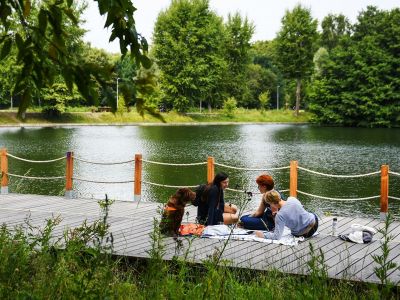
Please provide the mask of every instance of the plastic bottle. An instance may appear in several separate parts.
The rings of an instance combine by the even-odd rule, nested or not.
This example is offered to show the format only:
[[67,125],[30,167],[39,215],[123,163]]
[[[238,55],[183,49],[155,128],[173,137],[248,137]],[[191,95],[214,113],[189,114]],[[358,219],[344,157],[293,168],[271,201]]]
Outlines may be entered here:
[[334,217],[332,223],[332,236],[336,236],[337,224],[337,219],[338,218]]

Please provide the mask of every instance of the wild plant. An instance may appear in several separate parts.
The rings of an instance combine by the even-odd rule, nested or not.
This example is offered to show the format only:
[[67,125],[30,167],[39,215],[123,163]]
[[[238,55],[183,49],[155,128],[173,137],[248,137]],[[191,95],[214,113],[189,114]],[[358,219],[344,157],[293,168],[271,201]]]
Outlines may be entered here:
[[387,298],[393,285],[388,276],[392,271],[398,268],[397,264],[389,259],[390,255],[390,243],[393,239],[393,236],[389,232],[389,228],[393,221],[390,212],[386,217],[383,228],[379,229],[378,232],[382,234],[380,249],[382,253],[380,255],[376,254],[372,255],[373,260],[378,265],[374,269],[375,275],[379,278],[381,285],[381,290],[383,298]]

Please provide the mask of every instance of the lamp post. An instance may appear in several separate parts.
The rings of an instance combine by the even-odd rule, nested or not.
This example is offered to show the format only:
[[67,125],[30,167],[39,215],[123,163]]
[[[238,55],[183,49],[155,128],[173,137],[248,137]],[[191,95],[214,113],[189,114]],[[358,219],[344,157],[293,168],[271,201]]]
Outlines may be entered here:
[[279,110],[279,90],[280,86],[278,84],[277,87],[277,94],[276,99],[277,97],[277,110]]
[[116,110],[118,110],[118,89],[119,85],[118,84],[120,79],[121,78],[117,77],[117,81],[116,92],[117,96],[116,97]]

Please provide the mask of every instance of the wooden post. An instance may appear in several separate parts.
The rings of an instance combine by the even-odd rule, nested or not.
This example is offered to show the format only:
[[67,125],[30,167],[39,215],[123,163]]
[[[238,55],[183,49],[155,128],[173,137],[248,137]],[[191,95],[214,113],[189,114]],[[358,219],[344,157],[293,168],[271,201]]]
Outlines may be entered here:
[[298,165],[298,161],[291,161],[290,164],[290,196],[295,197],[297,197],[297,193],[298,175],[298,171],[297,169]]
[[69,198],[73,198],[73,152],[67,152],[66,157],[66,180],[65,197]]
[[140,201],[141,199],[141,193],[142,173],[142,154],[135,154],[135,162],[134,181],[134,201]]
[[380,208],[380,217],[381,221],[385,221],[388,211],[388,205],[389,185],[389,166],[387,165],[382,165],[381,168],[381,187]]
[[213,180],[215,175],[214,174],[214,157],[209,156],[207,160],[207,183],[212,183]]
[[0,154],[1,174],[1,189],[0,193],[3,194],[8,194],[8,163],[7,150],[4,148],[0,150]]

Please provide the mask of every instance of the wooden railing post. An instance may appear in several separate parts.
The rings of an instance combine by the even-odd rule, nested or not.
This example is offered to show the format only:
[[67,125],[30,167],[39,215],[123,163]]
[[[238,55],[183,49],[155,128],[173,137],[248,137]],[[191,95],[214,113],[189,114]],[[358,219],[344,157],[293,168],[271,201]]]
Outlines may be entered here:
[[73,152],[67,152],[66,157],[66,182],[65,193],[65,197],[69,198],[73,198]]
[[298,161],[291,161],[290,164],[290,196],[295,197],[297,197],[297,193],[298,175],[298,168],[297,170],[298,165]]
[[142,174],[142,154],[135,154],[135,162],[134,181],[134,201],[140,201],[141,199],[141,194]]
[[212,182],[214,179],[214,157],[209,156],[207,160],[207,183],[212,183]]
[[4,148],[0,150],[0,154],[1,174],[1,189],[0,193],[3,194],[8,194],[8,163],[7,150]]
[[381,168],[381,186],[380,207],[380,218],[382,222],[386,219],[388,211],[388,206],[389,186],[389,166],[387,165],[382,165]]

